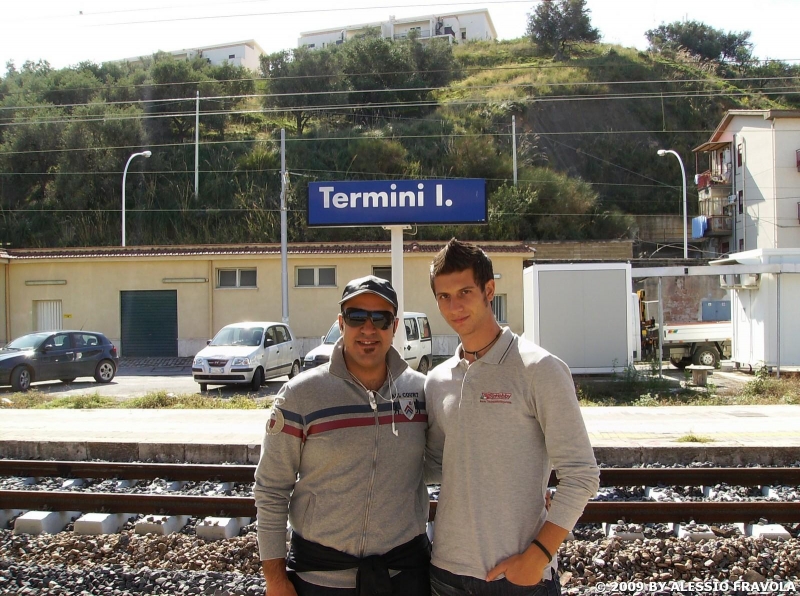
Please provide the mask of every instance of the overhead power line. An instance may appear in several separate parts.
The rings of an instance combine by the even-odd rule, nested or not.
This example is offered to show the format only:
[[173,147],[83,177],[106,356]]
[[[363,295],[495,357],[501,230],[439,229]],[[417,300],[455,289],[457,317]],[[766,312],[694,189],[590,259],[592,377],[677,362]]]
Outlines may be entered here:
[[[736,97],[753,95],[757,92],[765,96],[800,94],[800,87],[786,87],[784,88],[766,88],[750,90],[675,92],[649,92],[622,94],[617,93],[528,97],[522,98],[507,98],[506,100],[529,104],[535,103],[570,102],[593,100],[602,101],[614,100],[671,99],[714,97]],[[370,110],[419,107],[460,106],[496,104],[500,99],[475,99],[465,100],[419,100],[408,102],[359,103],[271,107],[252,109],[208,110],[199,112],[201,116],[234,115],[261,113],[276,113],[306,111],[325,111],[347,109],[366,109]],[[176,112],[144,113],[133,115],[100,115],[93,117],[64,117],[56,119],[41,118],[0,123],[0,127],[20,126],[30,124],[53,124],[77,122],[90,122],[118,120],[152,119],[195,116],[195,109]],[[508,85],[516,88],[536,86],[528,84]]]

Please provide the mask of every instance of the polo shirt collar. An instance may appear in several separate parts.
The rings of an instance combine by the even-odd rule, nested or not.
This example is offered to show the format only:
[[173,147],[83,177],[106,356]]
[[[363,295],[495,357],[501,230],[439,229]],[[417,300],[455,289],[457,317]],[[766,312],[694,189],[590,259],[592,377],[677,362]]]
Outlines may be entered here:
[[[514,334],[509,327],[503,327],[501,335],[491,348],[480,358],[476,362],[480,361],[489,364],[500,364],[507,351],[514,339]],[[462,353],[463,346],[460,342],[454,354],[456,365],[463,360]]]

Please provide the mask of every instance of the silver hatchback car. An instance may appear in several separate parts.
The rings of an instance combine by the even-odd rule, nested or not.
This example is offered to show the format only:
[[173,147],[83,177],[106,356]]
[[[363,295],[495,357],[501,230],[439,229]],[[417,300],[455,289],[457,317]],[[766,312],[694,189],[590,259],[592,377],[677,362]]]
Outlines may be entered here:
[[253,391],[257,391],[267,379],[288,375],[291,378],[301,372],[301,357],[293,333],[287,324],[273,322],[243,322],[224,326],[194,358],[192,369],[193,378],[200,386],[200,391],[206,391],[208,385],[247,384]]

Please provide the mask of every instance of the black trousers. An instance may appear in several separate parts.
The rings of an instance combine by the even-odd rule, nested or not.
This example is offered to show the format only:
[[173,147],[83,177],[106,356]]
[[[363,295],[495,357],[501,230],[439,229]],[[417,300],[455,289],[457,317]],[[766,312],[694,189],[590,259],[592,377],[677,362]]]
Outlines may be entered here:
[[[430,596],[430,584],[428,568],[421,570],[403,571],[391,578],[392,596]],[[344,589],[321,586],[307,582],[298,577],[296,573],[288,571],[289,578],[294,586],[298,596],[356,596],[356,588]]]

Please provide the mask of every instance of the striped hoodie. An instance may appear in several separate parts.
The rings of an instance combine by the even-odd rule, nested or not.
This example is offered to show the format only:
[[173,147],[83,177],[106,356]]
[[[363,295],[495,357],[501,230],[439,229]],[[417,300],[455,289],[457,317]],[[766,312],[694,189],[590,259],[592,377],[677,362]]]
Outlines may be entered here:
[[[346,367],[340,338],[335,346],[329,363],[303,373],[285,384],[279,393],[266,428],[260,460],[255,475],[254,495],[258,513],[257,523],[260,558],[265,560],[285,557],[287,516],[292,528],[306,539],[358,557],[382,554],[424,532],[428,515],[429,501],[422,474],[427,418],[423,388],[426,377],[410,369],[399,353],[392,347],[387,355],[390,375],[374,399],[375,410],[366,391],[351,376]],[[338,587],[355,584],[355,569],[344,572],[315,572],[315,576],[337,574],[332,581],[314,581],[314,577],[304,577],[316,583]]]

